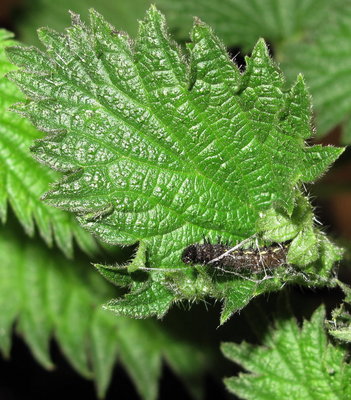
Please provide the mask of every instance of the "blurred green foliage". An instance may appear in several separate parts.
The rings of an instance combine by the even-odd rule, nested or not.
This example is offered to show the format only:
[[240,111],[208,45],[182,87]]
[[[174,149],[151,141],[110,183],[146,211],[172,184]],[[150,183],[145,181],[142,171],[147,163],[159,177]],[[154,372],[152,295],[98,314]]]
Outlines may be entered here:
[[40,45],[36,30],[41,27],[48,27],[62,32],[66,27],[70,25],[70,19],[69,10],[80,15],[83,20],[87,19],[90,7],[104,15],[118,30],[128,31],[131,36],[135,36],[137,32],[138,20],[142,19],[151,1],[147,0],[62,0],[58,1],[46,0],[31,0],[24,3],[21,15],[17,22],[17,29],[19,33],[19,39],[25,43],[29,44]]

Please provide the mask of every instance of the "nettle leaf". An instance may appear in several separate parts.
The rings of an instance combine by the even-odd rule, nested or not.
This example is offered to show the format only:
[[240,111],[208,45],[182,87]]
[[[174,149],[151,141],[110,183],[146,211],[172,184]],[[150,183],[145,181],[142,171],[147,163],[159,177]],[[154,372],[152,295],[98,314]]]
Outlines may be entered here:
[[[47,51],[42,52],[35,48],[13,47],[8,50],[9,58],[22,69],[9,75],[28,97],[28,102],[17,105],[16,110],[28,117],[40,130],[50,133],[33,148],[35,157],[51,167],[66,173],[65,178],[56,183],[45,199],[48,204],[76,213],[82,225],[108,243],[129,245],[139,242],[142,250],[130,268],[131,275],[137,264],[149,272],[145,282],[129,281],[120,267],[97,267],[116,283],[124,282],[132,289],[127,298],[108,304],[118,313],[141,316],[156,314],[161,317],[173,300],[200,300],[208,296],[226,300],[225,315],[229,316],[228,305],[233,304],[232,312],[248,303],[252,297],[266,291],[278,289],[286,281],[296,281],[298,273],[288,273],[283,269],[269,280],[243,277],[231,274],[220,276],[204,266],[190,267],[182,263],[181,254],[188,245],[201,242],[205,238],[213,242],[219,240],[234,244],[261,232],[258,221],[273,215],[283,215],[288,219],[294,216],[294,229],[280,241],[295,239],[301,243],[300,233],[308,231],[313,239],[319,233],[313,225],[313,213],[308,201],[301,192],[302,183],[315,180],[344,150],[332,147],[309,146],[304,143],[312,134],[310,124],[310,99],[301,75],[290,90],[285,90],[284,78],[269,56],[264,40],[260,40],[246,61],[246,71],[242,74],[229,58],[223,45],[208,26],[199,21],[194,24],[187,55],[169,37],[163,17],[153,6],[140,24],[138,38],[134,43],[126,34],[118,33],[96,11],[91,11],[89,25],[83,24],[77,15],[73,15],[73,24],[63,35],[43,27],[38,34]],[[310,241],[309,250],[314,257],[294,256],[294,263],[312,275],[301,280],[310,285],[325,284],[329,273],[321,261],[320,240]],[[263,235],[266,241],[278,240],[267,233]],[[240,299],[233,300],[233,292],[243,294]],[[245,290],[248,279],[253,285],[252,290]],[[151,300],[150,307],[145,307],[146,298]],[[335,254],[333,262],[341,257]]]
[[[167,330],[167,325],[158,323],[154,320],[140,321],[116,316],[102,309],[101,305],[116,294],[116,290],[103,279],[91,268],[87,268],[86,261],[70,261],[58,252],[48,249],[39,242],[21,235],[18,225],[9,223],[0,228],[0,252],[2,259],[0,270],[0,349],[4,356],[8,357],[11,349],[12,326],[16,325],[16,330],[23,338],[40,364],[49,369],[53,368],[49,347],[51,338],[54,337],[70,364],[83,376],[96,382],[98,393],[100,397],[106,392],[117,357],[128,372],[142,398],[153,400],[157,398],[158,386],[163,358],[188,386],[195,379],[199,383],[209,360],[203,345],[194,344],[186,335],[176,338]],[[200,385],[194,385],[191,390],[195,393],[199,394]],[[189,371],[188,365],[192,365],[193,370]]]
[[51,246],[54,240],[63,252],[68,256],[72,256],[73,250],[73,238],[77,241],[80,247],[89,254],[97,253],[98,248],[94,239],[78,225],[73,215],[45,205],[39,198],[48,190],[51,182],[59,178],[59,174],[55,173],[48,168],[35,162],[31,156],[29,149],[34,140],[43,136],[28,121],[7,110],[14,102],[23,101],[24,97],[14,84],[4,77],[5,73],[17,69],[6,59],[4,47],[15,44],[10,33],[0,29],[0,161],[1,165],[0,174],[0,219],[5,224],[7,217],[7,203],[9,203],[25,230],[30,236],[34,235],[36,225],[40,234],[47,244]]
[[349,89],[351,82],[350,60],[351,48],[351,10],[349,2],[338,0],[286,0],[282,1],[268,0],[261,2],[254,0],[221,0],[221,7],[213,7],[211,0],[199,0],[195,1],[181,0],[174,2],[167,0],[159,0],[158,4],[162,6],[170,20],[170,24],[180,39],[188,38],[188,32],[194,14],[201,17],[215,29],[229,47],[235,48],[239,47],[248,53],[258,38],[263,37],[272,44],[275,57],[281,64],[282,69],[290,82],[294,81],[296,74],[303,73],[314,100],[317,130],[318,135],[324,135],[339,124],[343,126],[343,141],[350,144],[351,138],[350,93]]
[[123,300],[112,300],[103,307],[115,312],[120,315],[124,315],[136,318],[144,318],[156,315],[161,318],[168,310],[174,298],[174,294],[158,282],[153,282],[137,291],[133,291],[125,296]]
[[254,345],[244,342],[240,344],[226,343],[222,345],[222,351],[228,358],[243,367],[247,372],[238,374],[240,376],[225,379],[225,383],[228,389],[242,399],[251,400],[279,399],[294,400],[316,399],[321,400],[343,400],[351,398],[351,392],[350,388],[351,368],[349,363],[345,363],[346,349],[329,343],[324,328],[324,322],[325,314],[322,306],[313,315],[310,321],[304,321],[303,326],[300,328],[294,318],[284,319],[275,319],[275,329],[270,329],[265,335],[261,346]]

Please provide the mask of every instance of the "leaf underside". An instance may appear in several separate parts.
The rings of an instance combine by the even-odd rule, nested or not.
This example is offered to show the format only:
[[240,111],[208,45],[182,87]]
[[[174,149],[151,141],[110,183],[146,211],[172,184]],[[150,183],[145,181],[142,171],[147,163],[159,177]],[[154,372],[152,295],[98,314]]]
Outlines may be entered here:
[[[135,316],[140,316],[140,306],[163,286],[162,295],[145,314],[162,316],[172,300],[201,299],[207,296],[223,299],[233,297],[233,292],[246,293],[239,299],[226,301],[226,315],[230,315],[228,304],[244,306],[252,297],[266,291],[278,289],[286,279],[296,280],[296,275],[283,272],[270,282],[254,283],[252,290],[246,291],[247,281],[235,276],[213,277],[213,273],[187,266],[181,260],[181,254],[188,245],[201,242],[205,238],[214,242],[219,239],[232,244],[258,233],[258,220],[272,212],[289,220],[292,234],[278,241],[307,239],[309,246],[309,255],[303,258],[296,255],[296,246],[290,255],[295,264],[311,272],[313,277],[306,281],[313,286],[319,279],[316,272],[325,280],[334,261],[340,257],[326,238],[313,227],[313,213],[300,188],[303,182],[311,182],[318,178],[343,150],[332,147],[308,146],[304,143],[312,134],[310,123],[310,99],[303,80],[300,76],[291,90],[286,90],[283,76],[270,58],[264,41],[260,40],[255,47],[251,57],[246,59],[246,70],[242,74],[229,58],[223,45],[208,26],[199,21],[194,24],[187,55],[169,38],[164,17],[153,6],[139,26],[139,36],[134,43],[126,34],[118,32],[95,11],[91,11],[89,26],[82,23],[77,15],[73,15],[73,24],[63,35],[43,27],[38,35],[47,51],[42,52],[34,48],[13,47],[8,50],[9,58],[22,69],[8,75],[28,97],[28,102],[16,105],[16,110],[31,119],[36,127],[49,134],[37,143],[32,151],[40,161],[67,174],[45,197],[47,203],[76,213],[82,225],[105,241],[112,244],[132,244],[138,242],[145,250],[144,259],[148,268],[161,270],[149,273],[149,278],[142,282],[134,281],[128,285],[133,290],[128,299],[134,304]],[[126,313],[125,300],[113,302],[115,312]],[[180,270],[176,273],[159,273],[167,269]],[[120,279],[120,268],[115,268],[116,280]],[[110,280],[114,268],[107,268]]]

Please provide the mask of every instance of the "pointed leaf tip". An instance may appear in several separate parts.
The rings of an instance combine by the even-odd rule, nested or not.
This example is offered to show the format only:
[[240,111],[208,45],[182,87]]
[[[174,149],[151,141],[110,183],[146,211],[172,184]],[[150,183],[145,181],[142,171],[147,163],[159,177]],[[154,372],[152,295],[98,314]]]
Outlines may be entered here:
[[127,316],[138,319],[148,318],[154,316],[161,318],[165,315],[175,298],[174,294],[172,293],[161,284],[157,282],[151,282],[138,290],[127,294],[121,299],[111,300],[102,307],[107,310],[111,311],[118,315]]
[[151,4],[149,8],[146,12],[146,16],[148,16],[160,18],[164,20],[165,18],[164,16],[159,10],[155,4]]
[[269,57],[270,58],[268,47],[268,46],[264,38],[260,38],[257,42],[253,49],[251,58],[252,57],[260,57],[265,58]]

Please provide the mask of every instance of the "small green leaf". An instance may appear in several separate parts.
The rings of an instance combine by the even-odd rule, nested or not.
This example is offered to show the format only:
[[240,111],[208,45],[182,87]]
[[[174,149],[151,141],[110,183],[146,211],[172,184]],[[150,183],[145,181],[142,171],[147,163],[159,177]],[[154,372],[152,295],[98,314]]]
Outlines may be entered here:
[[351,341],[351,315],[348,310],[349,306],[351,302],[351,290],[350,286],[338,280],[339,287],[344,291],[345,297],[343,302],[340,307],[336,308],[332,311],[332,320],[328,322],[329,333],[338,340],[350,343]]
[[150,284],[146,284],[140,289],[124,296],[124,298],[110,301],[104,305],[105,309],[112,311],[118,315],[123,315],[139,319],[154,316],[161,318],[168,310],[174,300],[174,294],[165,288],[164,286],[157,282],[153,282]]
[[351,327],[349,326],[347,327],[334,329],[330,329],[329,332],[332,336],[341,341],[347,342],[350,343],[351,341]]
[[103,276],[109,281],[117,286],[122,287],[127,287],[132,285],[133,281],[132,277],[128,272],[127,268],[124,266],[109,266],[98,264],[94,264],[94,265],[101,274]]
[[313,224],[313,212],[307,198],[298,194],[296,198],[296,203],[292,212],[291,215],[287,214],[284,210],[272,208],[262,215],[258,222],[258,229],[263,232],[263,238],[267,240],[278,242],[283,242],[288,241],[297,236],[299,232],[306,227],[311,227]]
[[335,159],[339,157],[343,152],[345,148],[337,148],[330,146],[324,146],[316,145],[306,149],[308,150],[305,153],[305,163],[306,167],[305,172],[302,179],[306,182],[310,182],[314,181],[327,171],[327,169]]
[[345,250],[331,242],[323,233],[318,233],[318,237],[320,253],[320,268],[319,272],[322,276],[323,273],[327,278],[333,265],[337,262],[342,260]]
[[223,304],[223,308],[221,313],[220,322],[221,325],[225,323],[231,316],[235,312],[236,312],[246,306],[249,300],[254,297],[255,290],[256,286],[254,282],[247,281],[239,287],[240,291],[238,292],[231,290],[226,296]]
[[[345,304],[349,304],[349,301],[345,300],[345,302],[341,304],[341,306],[337,308],[332,311],[332,320],[328,322],[329,333],[335,338],[341,341],[351,343],[351,317],[350,313],[345,310]],[[348,286],[347,291],[350,291],[350,288]]]
[[280,212],[272,208],[265,213],[261,218],[258,223],[258,227],[264,234],[264,239],[271,240],[277,242],[282,242],[290,240],[294,237],[300,232],[301,228],[301,221],[293,221],[287,214],[282,211]]
[[299,233],[289,246],[289,250],[288,254],[287,261],[292,264],[296,264],[297,263],[302,266],[306,266],[317,260],[319,256],[318,240],[314,230],[308,227]]
[[136,253],[135,256],[130,264],[128,264],[128,272],[132,273],[146,266],[146,251],[147,247],[145,242],[140,242]]
[[313,315],[310,321],[304,321],[302,328],[298,327],[297,322],[292,318],[277,318],[274,330],[270,329],[264,337],[262,346],[252,345],[244,342],[240,344],[226,343],[222,345],[222,350],[226,357],[243,367],[248,372],[240,373],[238,377],[226,378],[225,383],[228,389],[241,398],[248,400],[267,400],[271,399],[288,400],[345,400],[351,398],[351,392],[349,383],[351,376],[351,367],[349,363],[345,363],[346,350],[342,347],[329,344],[324,329],[325,311],[320,307]]
[[132,285],[133,281],[137,280],[140,281],[145,281],[147,278],[147,274],[143,271],[138,271],[145,268],[146,260],[146,246],[144,242],[140,242],[137,250],[131,262],[125,265],[108,266],[100,264],[96,264],[94,265],[103,276],[108,280],[117,286],[123,287],[127,287]]

